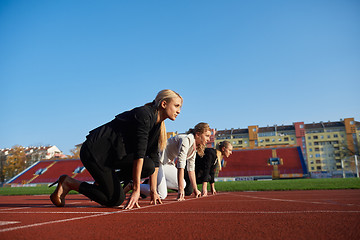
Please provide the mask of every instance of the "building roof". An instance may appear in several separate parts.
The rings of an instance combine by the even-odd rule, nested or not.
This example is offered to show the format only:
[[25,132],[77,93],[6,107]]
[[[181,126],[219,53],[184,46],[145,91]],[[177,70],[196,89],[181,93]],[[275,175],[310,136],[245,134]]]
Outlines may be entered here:
[[[326,122],[312,123],[304,124],[305,129],[313,129],[326,128],[341,127],[345,127],[345,125],[343,121],[335,121],[333,122],[330,121]],[[295,131],[295,126],[293,125],[283,125],[277,126],[279,125],[273,125],[275,126],[259,127],[258,129],[258,133],[270,132],[281,131]],[[217,136],[233,134],[247,134],[248,132],[248,128],[244,128],[240,129],[234,129],[226,130],[228,129],[222,130],[218,130],[216,133]],[[354,121],[357,128],[360,128],[360,122],[356,121]]]
[[341,127],[345,127],[345,124],[342,122],[321,122],[317,123],[305,124],[305,129],[309,129],[324,128]]

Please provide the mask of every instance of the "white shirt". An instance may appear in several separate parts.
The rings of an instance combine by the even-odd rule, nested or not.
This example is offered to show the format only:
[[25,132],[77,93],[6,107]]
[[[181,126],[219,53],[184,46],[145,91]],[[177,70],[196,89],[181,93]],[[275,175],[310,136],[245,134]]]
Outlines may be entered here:
[[187,167],[187,171],[194,171],[195,169],[196,148],[194,134],[180,134],[168,139],[166,148],[160,160],[162,164],[174,164],[178,168],[185,168],[185,164]]

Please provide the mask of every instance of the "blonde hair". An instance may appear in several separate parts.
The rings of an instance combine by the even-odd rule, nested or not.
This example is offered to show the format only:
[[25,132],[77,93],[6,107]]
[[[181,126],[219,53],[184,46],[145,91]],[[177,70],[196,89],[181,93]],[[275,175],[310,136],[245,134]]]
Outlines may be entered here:
[[[193,134],[195,136],[196,133],[201,134],[207,131],[211,131],[211,129],[208,123],[200,122],[194,128],[190,128],[187,133],[188,134]],[[204,156],[204,152],[206,147],[205,145],[200,144],[196,146],[197,152],[200,157],[202,157]]]
[[222,148],[226,147],[224,148],[226,148],[232,144],[228,141],[226,140],[223,141],[217,144],[216,149],[220,151],[221,152],[223,152]]
[[[176,98],[180,98],[181,100],[181,102],[183,102],[183,98],[176,92],[172,90],[168,89],[164,89],[166,90],[161,90],[157,95],[155,99],[152,104],[154,104],[158,111],[160,107],[160,106],[163,101],[169,102],[171,99]],[[167,135],[166,131],[165,122],[163,121],[161,122],[160,131],[159,142],[158,144],[160,151],[164,150],[166,146],[167,142]]]
[[217,164],[219,168],[219,172],[222,169],[221,162],[223,155],[223,150],[224,146],[226,148],[230,146],[232,146],[232,145],[229,141],[225,140],[217,144],[216,148],[216,152],[217,160],[218,158]]

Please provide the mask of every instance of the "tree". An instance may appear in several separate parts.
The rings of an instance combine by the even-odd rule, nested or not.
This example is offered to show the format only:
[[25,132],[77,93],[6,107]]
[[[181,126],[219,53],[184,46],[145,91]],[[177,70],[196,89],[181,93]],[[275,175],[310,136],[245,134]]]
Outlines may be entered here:
[[360,144],[357,140],[355,143],[353,148],[350,148],[346,142],[345,141],[339,144],[339,153],[341,158],[357,155],[359,156],[360,154],[359,152],[360,148]]
[[5,164],[3,167],[3,172],[4,180],[6,179],[7,180],[13,177],[22,171],[26,168],[27,160],[26,155],[24,149],[24,147],[17,145],[12,148],[12,149],[10,153],[7,157]]
[[360,148],[360,143],[357,141],[356,140],[353,147],[349,147],[345,141],[339,144],[338,154],[344,163],[344,168],[353,171],[351,172],[356,172],[356,166],[355,159],[355,155],[359,156],[360,154],[359,152]]
[[1,150],[0,153],[0,183],[3,183],[5,180],[5,173],[4,168],[6,160],[6,157],[5,152],[4,154]]
[[81,147],[77,146],[76,148],[70,150],[71,155],[68,155],[68,158],[77,159],[81,158],[80,157],[80,151]]

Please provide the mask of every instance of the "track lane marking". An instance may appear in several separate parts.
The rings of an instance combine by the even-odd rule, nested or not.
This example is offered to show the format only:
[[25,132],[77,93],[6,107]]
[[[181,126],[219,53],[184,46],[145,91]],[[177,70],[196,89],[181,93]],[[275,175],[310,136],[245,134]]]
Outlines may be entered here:
[[[87,216],[77,217],[65,219],[39,223],[31,224],[20,226],[1,229],[0,228],[0,233],[5,232],[11,231],[28,228],[35,227],[52,224],[56,224],[58,223],[74,221],[84,219],[96,217],[109,215],[121,213],[127,213],[134,212],[138,210],[143,209],[150,208],[158,206],[162,206],[171,204],[184,202],[198,199],[202,199],[200,198],[189,198],[191,199],[187,199],[184,201],[172,201],[166,202],[162,204],[143,206],[143,207],[126,210],[115,211],[109,212],[104,212],[91,215]],[[122,204],[119,208],[123,206]],[[33,212],[36,213],[38,212]]]
[[32,207],[19,207],[17,208],[12,208],[0,209],[0,213],[3,211],[9,211],[21,209],[27,209]]
[[[239,197],[239,196],[251,198],[256,199],[266,200],[277,201],[291,202],[306,203],[316,204],[333,205],[338,205],[340,204],[337,204],[329,202],[319,202],[298,200],[288,199],[282,199],[272,198],[262,197],[252,196],[241,194],[225,193],[223,194],[231,195]],[[340,205],[348,206],[359,206],[356,204],[342,204]],[[326,199],[322,200],[325,201],[326,201]]]
[[134,212],[137,214],[164,214],[162,213],[169,214],[294,214],[315,213],[360,213],[360,210],[348,210],[350,211],[342,210],[316,210],[312,211],[218,211],[190,211],[172,212],[174,211],[168,212],[163,211],[159,212]]
[[12,224],[21,223],[18,221],[0,221],[0,226],[2,226]]

